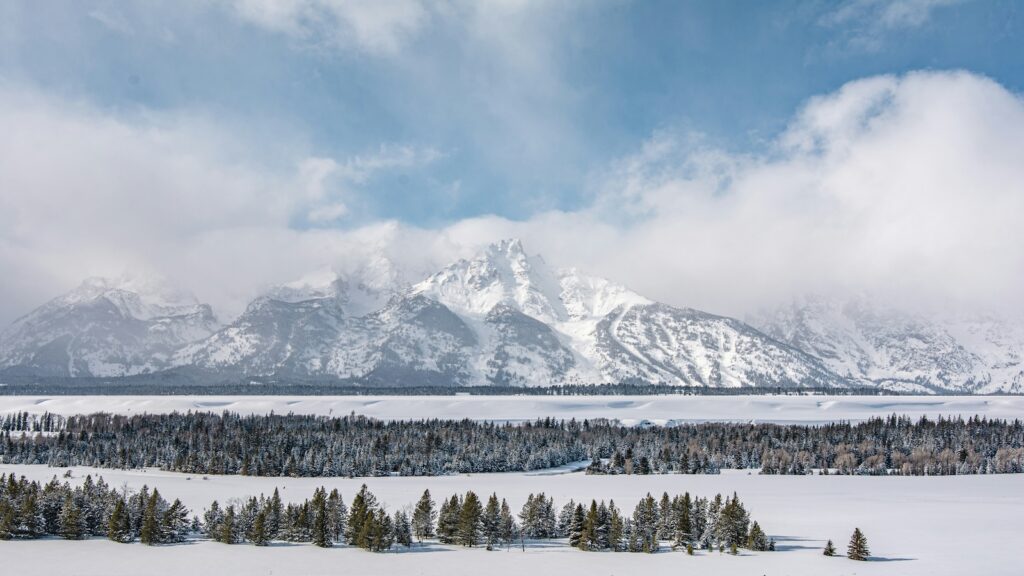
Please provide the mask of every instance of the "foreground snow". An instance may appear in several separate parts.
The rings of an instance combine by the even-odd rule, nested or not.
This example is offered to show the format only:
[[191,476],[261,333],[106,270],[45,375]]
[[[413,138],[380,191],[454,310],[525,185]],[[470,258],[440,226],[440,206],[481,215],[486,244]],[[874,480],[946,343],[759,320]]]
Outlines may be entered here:
[[[582,553],[554,543],[491,553],[433,545],[413,551],[380,555],[344,548],[323,550],[306,545],[278,545],[263,550],[247,545],[229,546],[206,542],[159,548],[116,544],[101,540],[0,542],[0,556],[17,573],[61,573],[73,565],[75,574],[277,574],[464,574],[486,572],[491,576],[533,574],[677,574],[688,571],[697,574],[898,574],[903,575],[1020,574],[1020,563],[1015,544],[1023,534],[1016,519],[1024,517],[1024,476],[917,477],[761,476],[737,470],[717,476],[588,476],[578,473],[543,475],[513,473],[417,478],[260,478],[233,476],[199,476],[157,471],[121,471],[74,468],[72,482],[80,482],[86,474],[103,475],[112,486],[155,486],[168,497],[179,497],[196,512],[216,498],[221,502],[270,491],[277,485],[286,501],[302,501],[319,485],[338,488],[348,500],[363,482],[391,509],[411,505],[426,487],[437,498],[471,489],[480,493],[496,492],[518,510],[530,492],[546,491],[559,506],[569,499],[613,498],[621,508],[631,510],[641,495],[687,491],[700,495],[737,492],[763,527],[779,542],[777,553],[744,553],[738,557],[716,554],[692,556],[667,551],[651,556],[636,554]],[[820,555],[826,539],[832,539],[842,551],[854,527],[860,527],[867,535],[875,561],[862,563]],[[0,471],[44,481],[63,470],[42,466],[0,465]]]
[[274,396],[0,396],[0,414],[22,411],[39,414],[46,412],[68,415],[102,412],[129,414],[199,411],[229,411],[244,414],[288,413],[342,416],[353,412],[381,419],[414,419],[427,418],[520,421],[546,417],[565,418],[615,418],[628,425],[713,421],[800,423],[823,423],[843,420],[856,421],[895,413],[915,417],[959,416],[968,417],[975,415],[1005,419],[1024,419],[1024,396],[657,396]]

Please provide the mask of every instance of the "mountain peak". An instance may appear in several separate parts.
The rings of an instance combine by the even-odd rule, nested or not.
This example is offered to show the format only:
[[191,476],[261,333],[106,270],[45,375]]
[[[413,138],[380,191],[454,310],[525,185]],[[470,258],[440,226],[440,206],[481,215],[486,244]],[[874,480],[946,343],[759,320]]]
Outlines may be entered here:
[[492,255],[498,255],[512,259],[516,259],[525,258],[526,256],[522,241],[518,238],[510,238],[501,240],[495,243],[490,244],[487,248],[487,254]]

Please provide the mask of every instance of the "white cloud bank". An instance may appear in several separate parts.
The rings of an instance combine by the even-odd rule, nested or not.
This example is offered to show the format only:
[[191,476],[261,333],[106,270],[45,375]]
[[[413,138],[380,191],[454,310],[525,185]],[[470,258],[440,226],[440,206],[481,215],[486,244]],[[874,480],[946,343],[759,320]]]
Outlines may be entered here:
[[593,206],[578,212],[543,212],[523,222],[482,216],[430,231],[386,221],[348,229],[295,229],[296,218],[318,223],[343,217],[346,200],[331,191],[329,178],[356,185],[367,171],[432,160],[438,152],[391,146],[352,160],[295,158],[295,171],[282,174],[231,152],[240,148],[230,135],[207,122],[184,118],[124,118],[18,90],[0,90],[0,223],[0,318],[5,322],[92,274],[110,275],[141,267],[168,276],[231,315],[262,285],[292,279],[324,265],[351,267],[367,252],[381,250],[406,265],[420,270],[468,253],[483,243],[515,234],[555,264],[574,265],[627,284],[656,299],[735,315],[803,293],[870,290],[899,301],[971,308],[1019,309],[1024,277],[1024,100],[989,79],[958,71],[866,78],[808,102],[770,149],[751,157],[705,148],[687,135],[657,134],[635,154],[593,174]]

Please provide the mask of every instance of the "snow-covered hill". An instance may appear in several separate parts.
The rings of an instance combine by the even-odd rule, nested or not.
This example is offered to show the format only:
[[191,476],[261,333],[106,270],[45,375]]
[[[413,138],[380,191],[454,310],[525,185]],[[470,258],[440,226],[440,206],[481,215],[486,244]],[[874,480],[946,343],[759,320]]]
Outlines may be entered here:
[[61,377],[92,376],[123,376],[157,371],[167,367],[170,356],[185,344],[207,337],[218,327],[210,306],[198,303],[191,295],[175,290],[157,280],[128,278],[113,280],[91,278],[72,291],[51,301],[15,322],[0,335],[0,368],[11,372]]
[[751,322],[769,335],[819,358],[835,373],[864,384],[905,391],[953,391],[973,393],[1024,392],[1024,367],[1021,356],[1024,351],[1024,324],[980,316],[926,317],[881,306],[867,296],[861,295],[850,299],[806,297],[776,311],[753,318]]

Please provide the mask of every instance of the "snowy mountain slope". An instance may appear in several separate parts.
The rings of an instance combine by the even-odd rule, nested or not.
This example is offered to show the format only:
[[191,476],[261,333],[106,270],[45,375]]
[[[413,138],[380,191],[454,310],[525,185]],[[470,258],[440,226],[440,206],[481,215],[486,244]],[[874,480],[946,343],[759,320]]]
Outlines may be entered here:
[[[526,361],[513,368],[502,367],[500,374],[526,374],[525,382],[609,382],[636,381],[695,386],[810,385],[843,384],[814,358],[778,342],[737,321],[695,311],[658,304],[607,280],[586,276],[574,269],[557,270],[548,266],[542,258],[527,256],[519,240],[507,240],[489,247],[472,260],[460,260],[413,287],[411,292],[435,298],[458,314],[473,319],[498,314],[506,318],[513,311],[550,329],[533,338],[547,338],[548,345],[533,348],[533,354],[543,351],[537,359],[521,354]],[[504,357],[491,357],[488,362],[501,367]],[[497,327],[499,338],[506,338],[508,327]]]
[[773,337],[817,357],[835,373],[865,384],[906,391],[1011,392],[1024,391],[1024,364],[1020,361],[1024,347],[1024,325],[982,317],[942,317],[928,318],[879,306],[866,295],[850,299],[804,298],[773,312],[753,318],[751,322]]
[[518,239],[490,245],[473,258],[456,261],[414,284],[388,258],[378,257],[347,273],[323,269],[299,280],[264,290],[235,321],[218,329],[208,306],[153,282],[92,280],[19,320],[0,337],[0,368],[10,373],[52,377],[133,375],[170,368],[235,379],[250,376],[330,380],[379,385],[534,385],[636,382],[716,387],[873,385],[897,390],[981,392],[1024,391],[1024,324],[981,317],[928,319],[873,305],[869,299],[833,300],[808,298],[748,322],[654,302],[620,285],[567,268],[552,268],[541,257],[528,255]]
[[62,377],[89,376],[122,376],[156,371],[166,367],[170,356],[183,345],[209,336],[218,325],[209,306],[197,302],[191,295],[174,290],[155,280],[124,279],[114,280],[91,278],[74,290],[51,301],[16,321],[0,335],[0,368],[10,372]]

